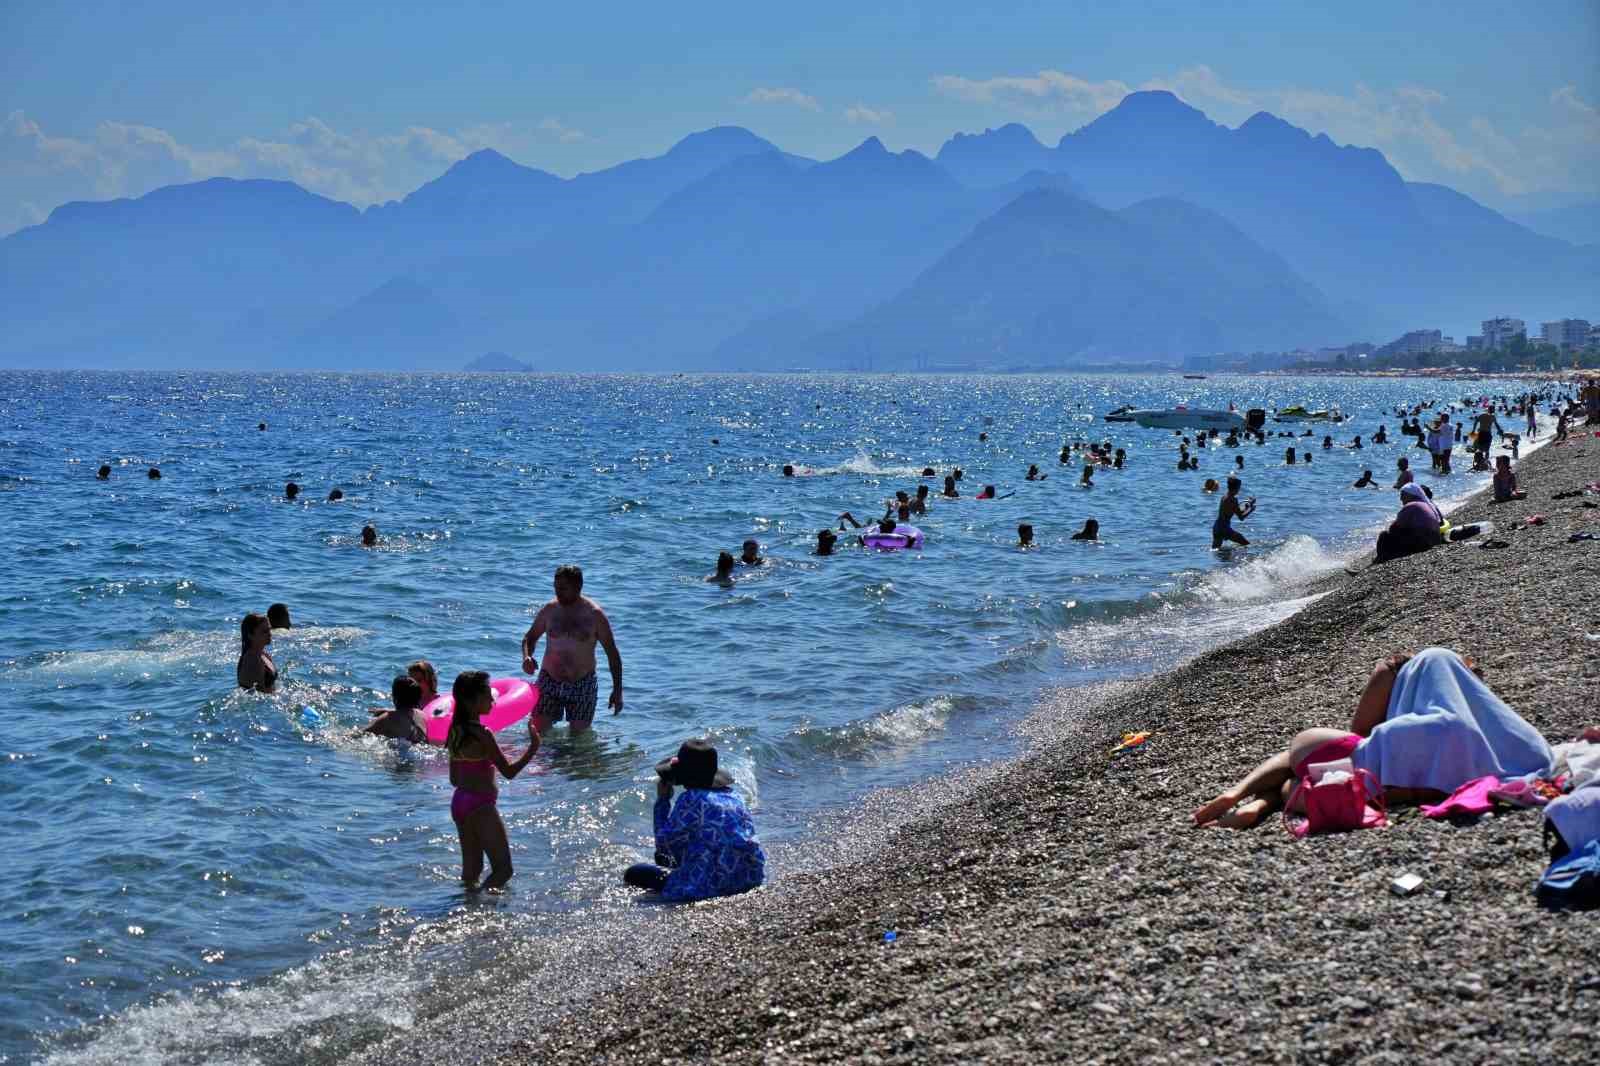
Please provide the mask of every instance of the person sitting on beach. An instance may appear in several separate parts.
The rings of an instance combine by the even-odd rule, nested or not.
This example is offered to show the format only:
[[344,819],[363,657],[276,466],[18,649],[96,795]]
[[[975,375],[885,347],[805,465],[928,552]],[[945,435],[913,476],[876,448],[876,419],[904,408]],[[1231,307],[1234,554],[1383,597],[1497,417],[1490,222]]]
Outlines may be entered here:
[[1409,468],[1409,460],[1403,456],[1397,459],[1398,476],[1392,487],[1398,490],[1414,482],[1414,476]]
[[714,583],[728,587],[732,587],[734,583],[732,575],[735,564],[735,560],[732,554],[726,551],[721,551],[718,556],[714,573],[706,577],[705,582]]
[[1493,478],[1493,500],[1498,503],[1525,499],[1528,493],[1518,489],[1516,476],[1512,470],[1510,456],[1501,455],[1496,458],[1496,471]]
[[369,524],[363,527],[361,534],[361,544],[365,547],[372,547],[377,545],[378,541],[378,535],[375,527]]
[[111,468],[109,464],[102,464],[99,468],[96,475],[97,479],[102,480],[109,480],[111,473]]
[[952,476],[946,476],[944,480],[944,486],[942,491],[942,495],[947,498],[958,498],[960,495],[955,486],[955,478]]
[[481,888],[494,889],[504,886],[514,874],[506,829],[497,809],[496,770],[509,781],[524,769],[541,745],[541,736],[532,717],[528,720],[529,748],[515,761],[508,761],[492,733],[481,724],[480,717],[493,707],[494,697],[486,671],[467,671],[458,675],[453,685],[454,710],[445,744],[450,760],[450,782],[455,788],[451,803],[451,815],[458,832],[462,856],[462,882],[469,892],[477,889],[486,853],[492,872]]
[[1373,471],[1370,469],[1364,469],[1361,476],[1353,485],[1354,488],[1368,488],[1366,487],[1378,488],[1373,478]]
[[744,565],[762,565],[766,561],[760,556],[759,551],[760,546],[758,541],[754,539],[745,539],[742,544],[742,551],[739,561]]
[[827,556],[832,554],[837,538],[835,532],[830,528],[825,528],[818,531],[816,554],[820,556]]
[[272,627],[266,616],[251,611],[242,619],[240,628],[242,645],[241,654],[236,667],[236,678],[239,688],[268,694],[274,690],[277,676],[275,665],[268,650],[272,640]]
[[1287,749],[1265,760],[1237,783],[1193,811],[1194,826],[1247,828],[1289,801],[1296,778],[1304,778],[1310,766],[1345,759],[1376,777],[1388,803],[1438,802],[1469,781],[1491,775],[1503,778],[1549,773],[1555,755],[1543,736],[1491,691],[1470,662],[1449,649],[1435,647],[1410,655],[1396,655],[1377,662],[1357,702],[1348,731],[1318,727],[1298,732]]
[[1412,483],[1404,486],[1400,493],[1402,505],[1396,517],[1389,527],[1378,535],[1376,547],[1376,562],[1381,563],[1423,552],[1444,542],[1441,530],[1444,520],[1442,515],[1422,486]]
[[1562,409],[1558,416],[1555,441],[1560,442],[1564,442],[1568,439],[1569,433],[1569,417],[1567,409]]
[[1231,526],[1232,519],[1236,517],[1241,521],[1247,520],[1256,508],[1256,502],[1254,497],[1249,498],[1242,506],[1239,501],[1238,494],[1242,487],[1242,481],[1235,476],[1227,479],[1227,493],[1219,503],[1218,513],[1213,525],[1213,550],[1220,549],[1225,541],[1245,546],[1251,543]]
[[392,680],[391,695],[394,706],[392,710],[381,710],[362,732],[392,739],[404,740],[413,744],[426,743],[426,728],[424,720],[420,712],[422,689],[415,679],[407,675],[398,675]]
[[292,628],[289,611],[285,603],[273,603],[268,607],[266,615],[273,630],[283,629],[287,630]]
[[1021,548],[1028,548],[1033,545],[1034,537],[1033,527],[1027,523],[1022,523],[1017,527],[1018,537],[1018,546]]
[[[760,886],[765,880],[765,854],[756,836],[753,821],[745,804],[732,790],[733,777],[718,767],[718,750],[706,740],[690,740],[681,745],[677,756],[658,763],[657,799],[653,811],[656,862],[635,864],[622,875],[626,885],[658,893],[664,900],[691,901],[738,894]],[[674,786],[685,789],[674,803]]]
[[1471,470],[1476,473],[1489,472],[1492,468],[1490,464],[1487,451],[1475,451],[1473,453],[1473,460]]
[[1080,531],[1072,535],[1070,539],[1074,541],[1098,541],[1099,522],[1095,519],[1089,517]]

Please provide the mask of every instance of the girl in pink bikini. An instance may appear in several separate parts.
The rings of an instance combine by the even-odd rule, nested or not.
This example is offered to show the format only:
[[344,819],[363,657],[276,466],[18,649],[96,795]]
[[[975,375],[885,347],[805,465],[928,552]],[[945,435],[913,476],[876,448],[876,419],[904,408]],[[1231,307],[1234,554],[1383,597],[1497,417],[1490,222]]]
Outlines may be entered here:
[[454,711],[445,745],[450,759],[450,781],[455,787],[450,810],[458,832],[462,854],[462,881],[469,891],[477,889],[486,852],[492,872],[481,888],[500,889],[513,875],[507,832],[497,809],[496,769],[509,781],[522,771],[540,747],[540,736],[529,718],[529,748],[514,762],[509,762],[493,736],[480,722],[480,716],[493,707],[493,695],[486,671],[470,671],[459,674],[453,683]]

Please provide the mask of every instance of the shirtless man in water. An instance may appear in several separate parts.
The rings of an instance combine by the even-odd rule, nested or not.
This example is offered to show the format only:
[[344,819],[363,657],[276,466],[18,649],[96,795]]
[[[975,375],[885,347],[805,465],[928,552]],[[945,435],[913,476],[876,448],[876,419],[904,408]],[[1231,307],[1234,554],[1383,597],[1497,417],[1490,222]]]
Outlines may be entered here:
[[[599,605],[581,594],[583,575],[580,567],[565,564],[554,572],[554,598],[539,610],[521,645],[524,673],[536,674],[540,697],[535,716],[540,734],[565,717],[573,734],[588,730],[592,724],[597,701],[595,648],[597,641],[605,651],[613,684],[608,704],[615,715],[623,709],[622,663],[607,616]],[[532,655],[541,636],[548,637],[543,666]]]

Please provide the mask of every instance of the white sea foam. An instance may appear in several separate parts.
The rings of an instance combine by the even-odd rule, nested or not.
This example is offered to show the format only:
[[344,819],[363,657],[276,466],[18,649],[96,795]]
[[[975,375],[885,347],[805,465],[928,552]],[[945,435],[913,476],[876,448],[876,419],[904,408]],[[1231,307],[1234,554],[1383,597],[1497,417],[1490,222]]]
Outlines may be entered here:
[[1262,556],[1209,574],[1197,584],[1193,592],[1202,602],[1243,604],[1281,598],[1294,589],[1302,587],[1319,578],[1343,569],[1347,561],[1327,551],[1310,536],[1294,535]]
[[51,1066],[132,1066],[136,1064],[202,1063],[235,1066],[282,1060],[284,1038],[295,1044],[297,1059],[322,1041],[314,1034],[320,1024],[342,1019],[402,1029],[414,1024],[414,1014],[409,1005],[422,988],[413,967],[384,966],[381,973],[368,972],[367,966],[340,966],[318,959],[257,983],[182,993],[128,1009],[81,1046],[53,1048],[42,1061]]
[[871,476],[889,476],[915,478],[920,476],[922,467],[909,465],[882,466],[863,452],[859,452],[856,456],[835,466],[816,468],[810,471],[810,476],[849,474]]

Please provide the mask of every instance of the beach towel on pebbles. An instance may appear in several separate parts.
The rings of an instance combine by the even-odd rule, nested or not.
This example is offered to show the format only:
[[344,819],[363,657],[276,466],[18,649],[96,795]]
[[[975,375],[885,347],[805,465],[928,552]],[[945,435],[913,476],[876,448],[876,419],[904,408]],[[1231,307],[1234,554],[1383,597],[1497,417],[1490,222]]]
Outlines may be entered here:
[[1410,659],[1396,675],[1386,719],[1357,747],[1351,758],[1355,766],[1372,772],[1384,786],[1431,789],[1449,794],[1470,780],[1491,775],[1502,780],[1530,774],[1549,776],[1553,761],[1552,749],[1542,736],[1489,689],[1453,651],[1430,647]]
[[1572,851],[1579,851],[1592,842],[1600,841],[1600,781],[1595,781],[1551,802],[1545,809],[1545,816]]

